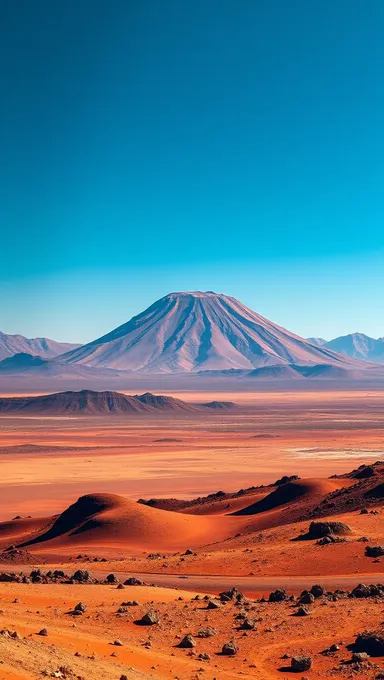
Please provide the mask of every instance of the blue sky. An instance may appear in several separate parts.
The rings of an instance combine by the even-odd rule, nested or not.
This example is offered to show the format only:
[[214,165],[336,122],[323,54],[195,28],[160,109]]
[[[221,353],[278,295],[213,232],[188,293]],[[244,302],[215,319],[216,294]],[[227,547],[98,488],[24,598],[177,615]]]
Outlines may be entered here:
[[53,3],[49,0],[0,0],[2,15],[0,30],[0,144],[2,161],[0,165],[0,330],[84,342],[105,333],[171,290],[209,289],[234,295],[257,311],[302,335],[334,336],[357,330],[376,336],[383,335],[384,257],[384,86],[384,6],[381,0],[324,0],[320,2],[273,0],[213,0],[175,1],[75,0]]

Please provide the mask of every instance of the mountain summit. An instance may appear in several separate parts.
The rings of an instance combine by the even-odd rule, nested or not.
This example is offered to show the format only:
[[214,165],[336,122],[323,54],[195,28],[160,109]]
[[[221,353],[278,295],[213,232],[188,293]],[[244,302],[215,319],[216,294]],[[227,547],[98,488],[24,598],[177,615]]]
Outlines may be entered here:
[[375,339],[362,333],[352,333],[352,334],[341,336],[329,341],[322,341],[316,338],[308,339],[335,352],[341,353],[353,358],[361,360],[368,361],[375,363],[384,363],[384,337]]
[[61,360],[98,367],[159,373],[194,372],[205,370],[251,369],[263,366],[285,364],[312,365],[316,364],[349,365],[351,360],[316,345],[284,329],[256,313],[234,298],[223,294],[196,291],[171,293],[157,301],[144,311],[108,334],[62,356]]

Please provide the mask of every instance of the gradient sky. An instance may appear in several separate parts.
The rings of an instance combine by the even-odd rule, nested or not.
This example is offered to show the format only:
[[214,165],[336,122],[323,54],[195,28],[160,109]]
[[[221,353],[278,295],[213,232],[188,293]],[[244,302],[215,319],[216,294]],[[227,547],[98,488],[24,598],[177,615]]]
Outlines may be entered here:
[[108,331],[172,290],[214,290],[234,295],[260,313],[302,335],[320,335],[328,338],[355,331],[384,336],[384,5],[382,0],[267,0],[139,0],[0,0],[0,152],[0,329],[6,332],[49,336],[59,340],[88,341]]

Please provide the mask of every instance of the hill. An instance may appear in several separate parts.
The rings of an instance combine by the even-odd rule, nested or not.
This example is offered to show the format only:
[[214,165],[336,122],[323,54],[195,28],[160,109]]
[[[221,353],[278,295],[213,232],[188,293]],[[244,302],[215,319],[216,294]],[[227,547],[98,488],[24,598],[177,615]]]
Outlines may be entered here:
[[143,413],[151,414],[159,411],[182,412],[191,412],[199,410],[197,407],[172,397],[155,396],[150,393],[132,396],[110,391],[99,392],[90,390],[84,390],[77,392],[71,391],[31,397],[6,397],[0,398],[0,414],[39,414],[43,416],[49,415],[70,414],[89,415]]

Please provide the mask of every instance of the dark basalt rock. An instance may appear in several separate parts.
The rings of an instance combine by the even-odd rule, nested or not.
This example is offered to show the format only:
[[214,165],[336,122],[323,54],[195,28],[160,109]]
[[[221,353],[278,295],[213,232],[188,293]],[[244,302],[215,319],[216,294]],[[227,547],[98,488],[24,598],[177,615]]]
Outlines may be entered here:
[[269,598],[269,602],[280,602],[284,601],[288,599],[288,594],[286,590],[284,589],[278,589],[270,593]]
[[144,615],[143,616],[138,623],[141,625],[148,625],[150,626],[158,623],[160,619],[158,615],[154,610],[150,610]]
[[305,536],[309,539],[320,539],[326,536],[332,535],[336,535],[336,536],[348,534],[351,532],[351,528],[346,524],[342,522],[331,521],[323,522],[311,522],[308,532]]
[[292,671],[297,672],[303,672],[309,670],[312,666],[312,661],[311,657],[305,656],[299,656],[295,657],[292,657],[291,662],[291,667]]
[[188,634],[184,636],[184,638],[180,641],[179,646],[181,648],[193,648],[196,646],[196,642],[191,634]]
[[73,574],[71,578],[73,581],[82,582],[88,582],[91,580],[90,573],[86,570],[79,569]]
[[316,598],[322,597],[325,593],[325,590],[323,586],[317,584],[312,586],[309,592]]
[[384,546],[378,545],[374,546],[366,546],[365,551],[365,555],[369,557],[379,557],[384,555]]
[[222,648],[222,654],[224,655],[231,656],[236,655],[238,651],[238,648],[235,642],[230,641],[232,642],[225,643]]
[[355,652],[365,652],[371,656],[376,657],[380,656],[384,656],[384,634],[376,632],[362,632],[357,635],[354,647]]
[[124,585],[133,586],[139,586],[144,585],[144,582],[141,580],[134,577],[129,577],[125,582],[124,580]]
[[299,604],[304,605],[311,604],[315,601],[315,597],[311,592],[307,591],[303,591],[299,600]]

